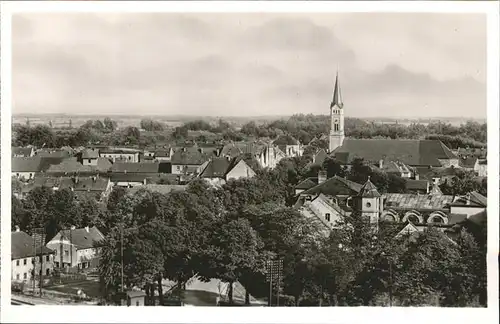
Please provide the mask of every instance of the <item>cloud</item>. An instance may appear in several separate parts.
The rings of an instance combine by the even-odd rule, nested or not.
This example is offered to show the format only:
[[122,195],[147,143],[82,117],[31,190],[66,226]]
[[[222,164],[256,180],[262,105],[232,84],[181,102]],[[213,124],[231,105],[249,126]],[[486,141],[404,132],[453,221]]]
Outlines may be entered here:
[[13,80],[14,112],[62,112],[221,115],[266,115],[305,113],[327,113],[336,70],[340,65],[340,75],[347,111],[352,115],[374,115],[437,114],[465,116],[486,115],[484,82],[485,50],[482,46],[485,33],[484,19],[476,15],[455,17],[448,15],[382,14],[193,14],[127,13],[121,14],[17,14],[13,20]]

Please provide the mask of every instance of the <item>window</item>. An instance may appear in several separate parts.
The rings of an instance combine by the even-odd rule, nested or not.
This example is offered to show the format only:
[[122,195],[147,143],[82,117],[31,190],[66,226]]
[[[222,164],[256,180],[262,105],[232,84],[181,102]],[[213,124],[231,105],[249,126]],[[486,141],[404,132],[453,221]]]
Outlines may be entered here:
[[20,264],[19,260],[16,260],[16,266],[19,266]]
[[69,256],[69,251],[67,250],[63,251],[65,252],[65,256]]
[[369,202],[367,202],[366,205],[366,207],[369,207],[367,208],[371,207],[371,203]]
[[176,166],[176,169],[179,170],[180,170],[180,166]]
[[16,274],[16,280],[19,280],[20,278],[20,274]]
[[91,163],[91,159],[88,159],[88,163]]
[[50,269],[46,269],[46,276],[49,276],[50,274]]
[[136,306],[139,306],[140,304],[140,302],[138,301],[136,301]]
[[330,221],[330,213],[326,213],[325,215],[325,219],[328,221]]
[[27,275],[26,271],[23,275],[23,278],[26,279],[27,279]]
[[23,264],[26,265],[27,263],[27,259],[23,259]]
[[338,124],[334,124],[334,131],[339,131],[339,125]]
[[46,261],[49,262],[50,261],[50,257],[48,254],[46,257]]

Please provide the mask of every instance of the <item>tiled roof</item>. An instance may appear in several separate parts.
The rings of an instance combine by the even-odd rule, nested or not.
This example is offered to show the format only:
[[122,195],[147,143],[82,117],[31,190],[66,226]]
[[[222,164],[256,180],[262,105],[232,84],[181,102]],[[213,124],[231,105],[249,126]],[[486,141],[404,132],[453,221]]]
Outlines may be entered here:
[[72,245],[73,243],[78,250],[92,248],[94,247],[94,244],[104,239],[103,235],[95,226],[88,228],[88,233],[86,228],[82,228],[70,230],[63,230],[58,233],[55,237],[50,240],[53,241],[59,241],[62,235],[64,239],[71,240]]
[[82,158],[85,159],[89,159],[98,158],[99,156],[99,149],[95,149],[91,148],[92,149],[86,149],[82,151]]
[[55,165],[51,165],[47,170],[46,172],[49,173],[79,173],[90,172],[94,171],[91,166],[84,165],[79,162],[78,162],[76,158],[68,158],[70,159],[65,159],[60,163]]
[[159,170],[159,163],[141,162],[135,163],[119,162],[115,162],[111,167],[110,171],[113,173],[157,173]]
[[13,157],[11,162],[11,166],[12,172],[39,172],[41,168],[41,157]]
[[434,210],[445,209],[453,200],[453,196],[449,195],[426,195],[410,194],[392,193],[388,193],[384,195],[385,199],[385,209],[398,209],[407,210],[411,209],[422,210]]
[[301,193],[301,195],[313,195],[322,193],[326,195],[336,196],[339,195],[349,195],[358,194],[361,189],[362,185],[340,177],[335,176]]
[[461,223],[467,219],[467,214],[449,214],[448,217],[448,225],[452,225],[456,224]]
[[441,141],[435,140],[398,140],[376,139],[345,139],[343,145],[335,150],[333,153],[336,159],[343,163],[350,163],[357,157],[362,158],[371,163],[377,163],[381,160],[398,160],[406,164],[413,166],[440,166],[441,164],[438,159],[457,159],[456,155],[444,145]]
[[236,158],[229,159],[224,157],[215,158],[211,159],[207,165],[200,174],[200,178],[224,178],[226,174],[230,171],[230,166],[234,166],[233,162]]
[[30,157],[32,152],[33,152],[33,148],[29,147],[12,147],[12,156],[19,156],[26,157]]
[[203,153],[197,148],[184,148],[186,149],[181,149],[177,151],[172,155],[171,160],[171,164],[182,165],[200,165],[207,161],[209,157],[207,154]]
[[296,184],[295,189],[299,189],[306,190],[311,188],[317,185],[318,184],[318,180],[317,176],[316,178],[310,177],[312,178],[308,178],[302,181],[297,185]]
[[12,172],[41,172],[45,171],[52,165],[61,163],[65,158],[44,157],[36,156],[31,157],[13,157],[11,161]]
[[406,182],[406,188],[410,190],[422,190],[427,191],[429,183],[427,180],[421,180],[407,179]]
[[359,197],[368,198],[372,198],[379,197],[381,196],[376,187],[370,180],[369,178],[364,185],[362,187],[358,194]]
[[138,154],[140,151],[138,149],[130,148],[111,148],[107,147],[109,148],[104,148],[100,149],[100,154]]
[[319,149],[314,155],[314,161],[313,165],[322,165],[327,157],[328,157],[328,155],[324,149]]
[[140,186],[136,186],[129,189],[130,192],[134,193],[142,189],[144,189],[148,190],[152,192],[157,192],[163,194],[167,194],[174,191],[185,191],[187,187],[186,185],[174,185],[152,184],[148,184],[146,185]]
[[63,159],[73,157],[73,150],[67,150],[55,149],[57,150],[49,149],[40,149],[35,152],[35,155],[40,157],[57,158]]
[[273,142],[274,145],[282,146],[291,145],[298,145],[300,144],[299,141],[292,136],[290,135],[281,135],[275,140]]
[[31,190],[36,187],[43,187],[65,189],[72,189],[76,191],[102,191],[106,190],[108,185],[109,179],[101,177],[38,177],[34,179]]
[[34,253],[34,238],[26,233],[21,231],[17,232],[11,232],[11,260],[32,257],[41,253],[45,254],[50,254],[54,253],[54,251],[44,246],[40,245],[36,246],[36,253]]
[[457,197],[455,201],[454,201],[452,205],[455,206],[461,206],[482,207],[486,207],[487,205],[487,198],[477,192],[474,191],[465,196]]

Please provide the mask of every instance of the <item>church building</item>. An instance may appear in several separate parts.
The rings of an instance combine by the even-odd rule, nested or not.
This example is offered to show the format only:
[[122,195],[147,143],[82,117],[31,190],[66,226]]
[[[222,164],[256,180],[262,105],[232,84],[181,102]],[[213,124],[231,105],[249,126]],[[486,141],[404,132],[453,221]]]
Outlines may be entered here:
[[381,139],[357,139],[345,138],[344,119],[344,111],[345,109],[341,93],[338,74],[337,74],[334,89],[333,97],[330,107],[331,126],[329,136],[329,155],[333,157],[340,163],[344,165],[350,165],[355,158],[362,158],[370,164],[382,168],[385,163],[392,162],[399,162],[411,167],[448,167],[452,166],[459,167],[459,157],[455,154],[439,140],[413,140]]

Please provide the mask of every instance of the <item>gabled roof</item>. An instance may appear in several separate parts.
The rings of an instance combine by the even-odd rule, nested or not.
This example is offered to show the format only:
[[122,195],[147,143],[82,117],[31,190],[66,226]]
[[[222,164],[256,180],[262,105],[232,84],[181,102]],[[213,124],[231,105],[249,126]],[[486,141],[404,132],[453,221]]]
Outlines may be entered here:
[[282,146],[291,145],[299,145],[300,143],[299,141],[292,136],[290,135],[281,135],[275,140],[273,142],[274,145]]
[[34,179],[31,189],[38,187],[43,187],[63,189],[72,189],[75,191],[105,191],[107,188],[109,182],[109,178],[95,177],[52,177],[38,177]]
[[423,230],[418,228],[413,224],[410,222],[408,222],[406,226],[395,236],[395,238],[399,238],[403,236],[404,235],[413,235],[414,233],[417,234]]
[[85,159],[94,159],[99,157],[99,149],[96,149],[92,148],[90,149],[86,149],[82,151],[82,158]]
[[159,163],[143,162],[132,163],[124,162],[117,162],[111,165],[110,171],[113,173],[155,173],[159,172]]
[[35,155],[41,157],[54,158],[58,158],[62,159],[69,158],[73,157],[73,150],[53,149],[40,149],[35,152]]
[[11,168],[12,172],[39,172],[41,168],[41,157],[34,156],[36,157],[13,157],[11,161]]
[[99,242],[104,239],[104,235],[94,226],[89,228],[82,228],[70,230],[63,230],[57,233],[55,237],[51,239],[51,242],[59,242],[62,236],[64,240],[69,240],[76,248],[78,250],[93,248],[95,243]]
[[167,194],[174,191],[185,191],[187,187],[186,185],[173,185],[153,184],[149,184],[141,186],[137,186],[127,189],[131,192],[134,193],[142,189],[145,189],[152,192],[157,192],[163,194]]
[[314,195],[322,193],[326,195],[332,196],[343,195],[351,195],[358,194],[361,189],[362,185],[340,177],[335,176],[301,193],[301,195]]
[[297,186],[296,184],[295,189],[299,189],[306,190],[311,188],[317,185],[318,183],[318,178],[312,177],[311,177],[301,181]]
[[313,163],[312,161],[311,165],[322,165],[328,156],[327,152],[323,149],[319,149],[314,155],[313,158]]
[[465,196],[459,197],[454,201],[452,205],[455,206],[460,206],[481,207],[487,207],[487,198],[475,191],[469,193],[469,194]]
[[91,166],[85,165],[85,167],[82,163],[78,162],[76,158],[68,158],[70,159],[65,159],[58,164],[52,165],[48,168],[46,172],[49,173],[79,173],[92,172],[93,170]]
[[442,166],[438,159],[457,159],[457,156],[440,141],[436,140],[399,140],[377,139],[345,139],[343,145],[333,151],[333,155],[338,162],[349,164],[356,158],[363,158],[370,163],[377,163],[381,160],[385,160],[400,161],[408,165],[415,166]]
[[409,190],[422,190],[427,191],[429,185],[429,181],[427,180],[421,180],[407,179],[406,182],[406,188]]
[[209,156],[201,151],[201,150],[195,147],[189,148],[183,148],[175,152],[171,157],[171,163],[178,165],[201,165],[206,162],[209,158]]
[[459,158],[459,166],[465,168],[474,168],[475,164],[478,159],[477,157],[473,156],[468,156],[470,157],[464,156]]
[[219,157],[217,158],[212,158],[207,165],[200,174],[199,177],[204,178],[225,178],[228,173],[235,167],[240,163],[245,163],[246,167],[250,168],[242,158],[238,157],[229,159],[224,157]]
[[381,196],[376,187],[370,180],[370,178],[368,178],[368,179],[364,185],[363,185],[358,194],[358,197],[367,198],[372,198],[379,197]]
[[137,149],[133,148],[112,148],[108,147],[106,148],[101,148],[100,150],[100,154],[138,154],[141,152]]
[[34,238],[26,233],[21,231],[17,232],[11,232],[11,260],[20,259],[31,257],[39,255],[41,251],[44,255],[49,254],[53,254],[54,251],[44,246],[37,244],[36,253],[34,248]]
[[12,172],[41,172],[45,171],[52,165],[61,163],[64,159],[64,158],[45,157],[35,156],[32,157],[13,157],[11,161],[11,166]]
[[26,157],[30,157],[33,152],[34,151],[32,147],[12,147],[12,156]]

